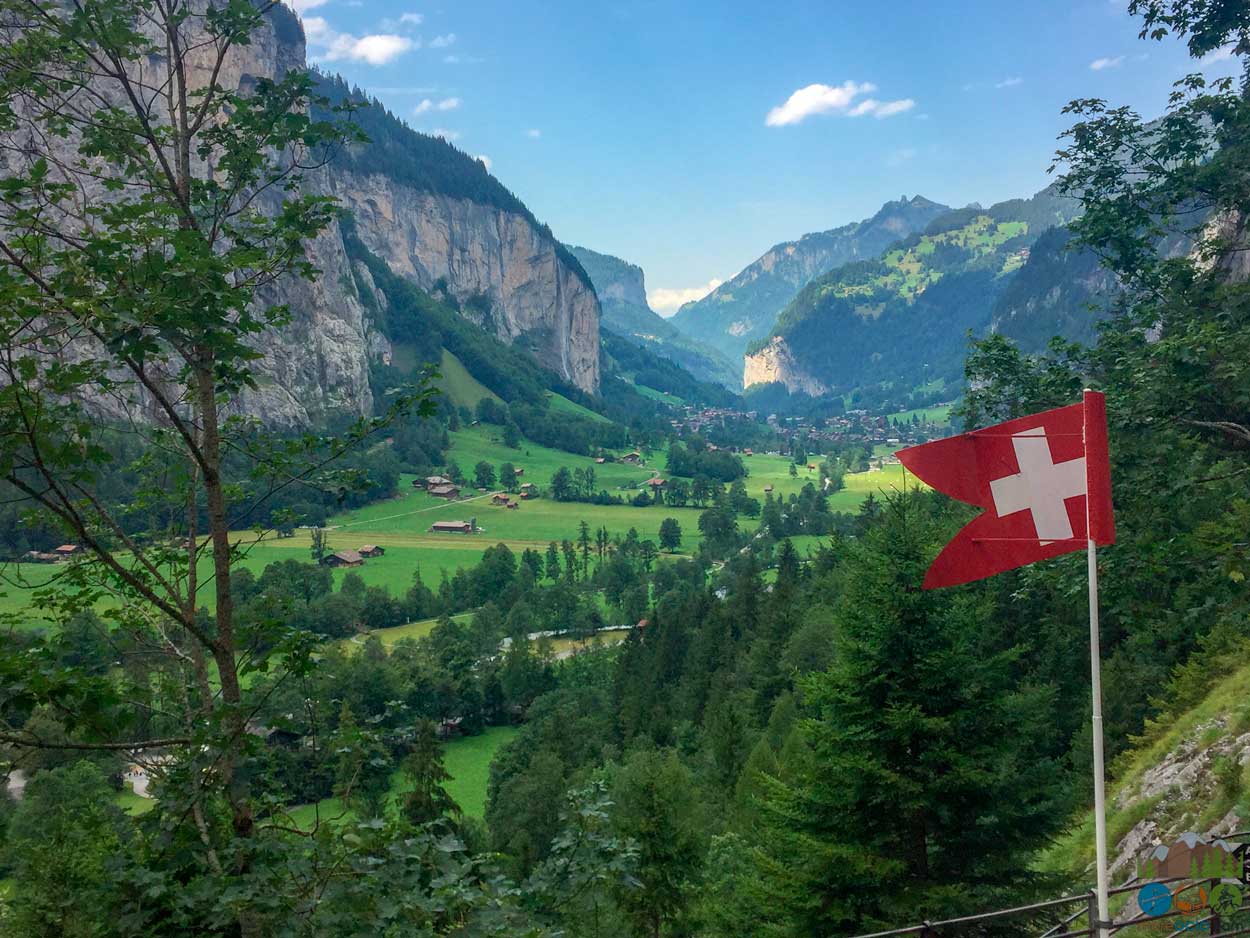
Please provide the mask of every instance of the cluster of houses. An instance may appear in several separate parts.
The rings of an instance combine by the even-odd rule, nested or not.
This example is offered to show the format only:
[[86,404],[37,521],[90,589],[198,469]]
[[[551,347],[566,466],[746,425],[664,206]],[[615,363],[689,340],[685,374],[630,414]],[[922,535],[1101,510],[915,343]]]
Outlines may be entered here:
[[57,547],[52,551],[47,552],[32,550],[25,554],[23,560],[29,563],[61,563],[72,559],[82,553],[82,548],[75,544],[65,544]]
[[363,565],[366,559],[383,556],[386,548],[376,545],[364,545],[356,550],[342,550],[328,554],[321,558],[320,563],[330,567],[357,567]]
[[426,490],[431,496],[448,500],[454,500],[460,497],[460,488],[451,480],[438,475],[414,479],[412,483],[413,487]]

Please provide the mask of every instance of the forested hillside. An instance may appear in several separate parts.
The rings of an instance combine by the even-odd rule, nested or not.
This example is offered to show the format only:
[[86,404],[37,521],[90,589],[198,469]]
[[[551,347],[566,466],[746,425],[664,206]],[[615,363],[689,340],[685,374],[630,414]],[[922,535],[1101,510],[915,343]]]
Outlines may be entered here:
[[[898,242],[878,258],[845,265],[811,281],[782,312],[770,337],[748,348],[743,386],[777,380],[814,396],[831,392],[848,392],[858,387],[901,382],[920,386],[936,379],[957,385],[969,331],[980,336],[989,328],[997,299],[1029,261],[1032,246],[1043,233],[1072,219],[1077,204],[1051,188],[1029,199],[999,203],[987,209],[969,208],[943,214],[920,232]],[[1036,328],[1042,331],[1063,325],[1052,315]]]
[[913,232],[922,230],[930,221],[948,211],[948,207],[919,196],[888,202],[872,217],[827,231],[807,234],[797,241],[779,244],[701,300],[684,305],[673,318],[672,323],[688,335],[714,346],[736,362],[750,344],[769,333],[782,310],[806,283],[829,270],[855,260],[875,258],[890,245]]

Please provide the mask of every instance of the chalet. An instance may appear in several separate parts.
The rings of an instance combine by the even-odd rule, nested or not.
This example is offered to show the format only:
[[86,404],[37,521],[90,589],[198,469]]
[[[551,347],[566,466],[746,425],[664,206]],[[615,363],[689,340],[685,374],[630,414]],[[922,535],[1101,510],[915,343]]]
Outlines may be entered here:
[[745,448],[743,451],[743,455],[748,456],[754,456],[752,448]]
[[520,497],[523,499],[529,499],[537,497],[539,493],[536,488],[532,483],[525,483],[521,485]]
[[764,486],[763,492],[768,493],[772,493],[774,490],[774,486],[770,484]]
[[364,559],[358,551],[352,550],[342,550],[324,556],[321,560],[321,564],[331,567],[355,567],[363,565]]
[[636,465],[641,462],[641,454],[636,451],[624,455],[621,459],[621,461],[629,464]]
[[451,480],[441,476],[431,476],[429,477],[414,479],[412,483],[413,487],[431,489],[435,487],[455,484]]
[[595,459],[595,463],[599,465],[601,465],[605,463],[605,459],[603,457],[599,457]]
[[428,493],[433,497],[453,500],[459,497],[460,490],[452,484],[448,483],[434,486],[427,489]]
[[56,563],[63,559],[59,554],[55,553],[32,550],[26,553],[23,558],[24,562],[31,563],[39,563],[43,564]]
[[666,486],[666,480],[656,477],[647,480],[645,484],[654,490],[662,488]]
[[78,555],[82,550],[79,545],[73,544],[64,544],[56,548],[53,552],[59,557],[63,559],[68,559]]
[[475,526],[472,522],[460,521],[439,521],[433,523],[429,529],[431,533],[445,533],[472,534]]
[[812,463],[810,463],[806,466],[808,470],[814,470],[817,468],[816,464]]
[[514,510],[519,509],[519,504],[514,501],[510,501],[504,506],[508,509]]
[[491,500],[493,504],[502,505],[507,505],[510,500],[508,495],[504,493],[497,493],[492,496]]
[[372,558],[381,556],[385,554],[385,548],[377,545],[368,544],[370,545],[364,545],[359,548],[358,553],[364,558]]
[[522,468],[514,468],[514,476],[518,478],[524,475],[525,470]]

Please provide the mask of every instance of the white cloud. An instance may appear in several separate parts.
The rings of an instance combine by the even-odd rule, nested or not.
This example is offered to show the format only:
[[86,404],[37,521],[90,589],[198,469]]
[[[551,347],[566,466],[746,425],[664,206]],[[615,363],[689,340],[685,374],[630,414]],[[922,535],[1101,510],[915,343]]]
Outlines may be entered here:
[[670,316],[674,314],[681,305],[701,299],[721,285],[722,281],[718,279],[712,279],[706,285],[687,288],[658,288],[651,291],[647,294],[648,301],[651,307],[662,315]]
[[1008,77],[999,82],[995,83],[994,87],[998,89],[1013,87],[1020,85],[1024,80],[1020,77]]
[[488,171],[492,170],[493,162],[489,157],[483,154],[479,154],[476,159],[483,164]]
[[457,140],[462,134],[458,131],[439,128],[434,128],[427,133],[432,136],[441,138],[449,142]]
[[541,129],[531,128],[526,131],[526,136],[532,139],[536,139],[541,137]]
[[311,57],[315,60],[329,62],[347,60],[375,65],[386,64],[413,48],[415,44],[410,38],[392,34],[375,34],[358,37],[352,34],[338,32],[321,17],[309,17],[304,20],[305,33],[309,46],[315,51]]
[[1090,63],[1089,68],[1095,71],[1099,71],[1120,66],[1123,62],[1126,56],[1121,55],[1113,57],[1101,57],[1096,59]]
[[854,117],[872,115],[878,118],[883,118],[904,112],[914,107],[915,101],[909,98],[883,102],[869,96],[856,101],[860,95],[866,95],[876,90],[876,85],[847,81],[837,86],[811,84],[795,91],[783,104],[773,108],[768,112],[765,122],[767,126],[783,126],[799,123],[811,115],[831,113]]
[[306,12],[323,6],[329,0],[289,0],[289,4],[297,13],[302,14]]
[[399,19],[402,24],[415,25],[419,25],[424,21],[424,16],[419,13],[407,12],[402,14]]
[[457,97],[449,97],[438,102],[436,106],[439,111],[447,111],[459,108],[462,103],[461,99]]
[[901,99],[880,104],[872,113],[874,117],[879,119],[884,118],[908,111],[916,105],[914,99]]
[[437,36],[430,40],[429,45],[432,48],[446,48],[454,44],[456,40],[456,36],[453,32],[443,36]]
[[433,102],[427,98],[419,102],[413,109],[413,113],[417,115],[424,114],[433,108]]
[[847,81],[837,87],[816,83],[801,88],[792,93],[785,103],[770,110],[766,117],[766,126],[783,126],[800,122],[811,115],[833,111],[845,111],[856,96],[874,91],[876,87],[870,83],[857,83],[853,81]]

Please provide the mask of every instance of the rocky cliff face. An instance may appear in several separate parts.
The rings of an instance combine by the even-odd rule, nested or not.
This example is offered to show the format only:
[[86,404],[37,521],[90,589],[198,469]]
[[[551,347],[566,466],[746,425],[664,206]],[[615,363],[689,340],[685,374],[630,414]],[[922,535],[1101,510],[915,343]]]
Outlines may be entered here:
[[790,393],[802,392],[814,397],[826,393],[828,389],[819,381],[804,372],[783,337],[775,336],[755,354],[745,356],[743,384],[744,390],[754,384],[782,382]]
[[[507,205],[425,191],[379,173],[361,173],[341,159],[306,175],[304,186],[314,194],[334,196],[355,215],[357,236],[397,272],[427,289],[436,285],[461,302],[465,316],[509,343],[519,343],[542,364],[586,392],[599,390],[599,303],[588,280],[550,234],[514,196]],[[272,425],[307,426],[336,414],[368,414],[374,405],[369,380],[371,363],[390,359],[390,343],[373,322],[357,294],[343,237],[336,225],[308,245],[309,259],[321,272],[313,282],[291,277],[262,291],[259,301],[289,307],[289,323],[257,339],[256,389],[243,393],[236,408]],[[307,64],[303,31],[293,12],[279,5],[246,45],[233,45],[216,80],[222,87],[246,90],[259,78],[275,78]],[[441,155],[485,192],[506,192],[474,159],[447,147]],[[212,49],[204,46],[200,61],[193,60],[189,85],[203,85],[211,79]],[[277,209],[280,194],[274,191],[256,203],[262,211]],[[428,142],[403,126],[400,142]]]
[[429,289],[442,280],[448,291],[465,305],[465,315],[508,343],[523,341],[541,363],[585,391],[596,392],[599,385],[599,304],[595,294],[556,253],[556,243],[523,217],[489,205],[415,190],[382,174],[363,175],[347,170],[331,171],[328,190],[353,214],[361,241],[396,272]]

